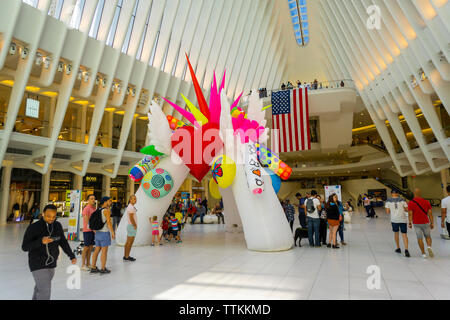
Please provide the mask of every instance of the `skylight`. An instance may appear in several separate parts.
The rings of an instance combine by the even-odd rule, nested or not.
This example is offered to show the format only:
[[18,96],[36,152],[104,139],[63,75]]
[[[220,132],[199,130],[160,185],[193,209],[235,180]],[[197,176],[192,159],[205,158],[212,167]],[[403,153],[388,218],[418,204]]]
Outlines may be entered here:
[[307,10],[306,0],[288,0],[288,3],[295,36],[297,44],[301,46],[306,46],[309,42],[309,26]]

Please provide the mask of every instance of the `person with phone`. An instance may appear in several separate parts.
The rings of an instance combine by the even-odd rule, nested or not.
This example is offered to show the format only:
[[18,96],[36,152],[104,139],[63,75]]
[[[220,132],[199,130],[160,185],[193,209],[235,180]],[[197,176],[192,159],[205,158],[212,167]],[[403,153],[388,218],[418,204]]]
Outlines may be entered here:
[[29,267],[35,281],[35,285],[32,300],[50,300],[51,294],[51,282],[54,276],[59,254],[59,247],[61,247],[66,255],[70,258],[72,264],[76,264],[77,260],[64,234],[63,227],[56,219],[57,209],[54,205],[50,204],[45,207],[43,213],[43,217],[38,221],[28,226],[23,239],[22,250],[28,253],[28,257]]
[[432,211],[432,208],[429,202],[421,197],[421,190],[417,188],[414,191],[414,198],[410,201],[408,205],[409,219],[409,228],[412,228],[413,224],[416,232],[418,242],[423,258],[427,258],[424,247],[423,237],[425,237],[427,244],[427,249],[430,258],[434,257],[433,251],[431,247],[432,243],[431,235],[431,231],[434,227]]

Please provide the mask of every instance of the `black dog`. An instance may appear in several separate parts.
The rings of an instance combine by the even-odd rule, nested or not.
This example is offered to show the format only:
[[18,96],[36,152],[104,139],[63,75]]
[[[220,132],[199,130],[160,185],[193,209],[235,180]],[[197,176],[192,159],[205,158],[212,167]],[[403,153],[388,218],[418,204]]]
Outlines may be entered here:
[[299,238],[299,247],[301,247],[301,240],[304,238],[308,238],[308,229],[306,228],[300,228],[300,227],[296,229],[295,232],[294,243],[296,247],[297,245],[297,241]]

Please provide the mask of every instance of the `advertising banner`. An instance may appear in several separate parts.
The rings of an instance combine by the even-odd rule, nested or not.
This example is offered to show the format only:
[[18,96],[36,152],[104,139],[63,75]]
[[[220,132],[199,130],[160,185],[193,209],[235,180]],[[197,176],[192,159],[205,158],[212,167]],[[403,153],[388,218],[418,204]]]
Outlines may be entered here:
[[339,185],[335,185],[333,186],[325,186],[325,201],[328,201],[328,197],[333,194],[335,194],[338,196],[338,200],[342,202],[342,197],[341,186]]
[[79,228],[79,222],[81,202],[81,190],[71,190],[70,193],[69,219],[68,224],[68,240],[74,241],[78,240]]

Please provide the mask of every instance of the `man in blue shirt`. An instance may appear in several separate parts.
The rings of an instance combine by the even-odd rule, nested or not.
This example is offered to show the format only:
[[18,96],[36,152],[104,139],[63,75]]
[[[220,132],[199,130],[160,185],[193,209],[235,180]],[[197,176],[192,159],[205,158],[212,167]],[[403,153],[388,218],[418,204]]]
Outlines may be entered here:
[[307,228],[306,214],[305,211],[304,204],[306,200],[310,196],[307,193],[305,198],[302,198],[301,194],[297,192],[296,197],[299,201],[299,204],[297,205],[299,213],[299,222],[302,228]]

